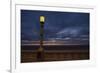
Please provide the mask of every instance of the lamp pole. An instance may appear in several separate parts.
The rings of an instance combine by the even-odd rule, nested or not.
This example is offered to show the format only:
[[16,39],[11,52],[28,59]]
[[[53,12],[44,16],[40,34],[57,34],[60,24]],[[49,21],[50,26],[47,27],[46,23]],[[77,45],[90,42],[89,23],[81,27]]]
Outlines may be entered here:
[[44,59],[44,52],[43,45],[43,41],[44,37],[43,39],[44,33],[44,27],[45,17],[44,16],[40,16],[40,48],[38,49],[37,58],[38,61],[43,61]]

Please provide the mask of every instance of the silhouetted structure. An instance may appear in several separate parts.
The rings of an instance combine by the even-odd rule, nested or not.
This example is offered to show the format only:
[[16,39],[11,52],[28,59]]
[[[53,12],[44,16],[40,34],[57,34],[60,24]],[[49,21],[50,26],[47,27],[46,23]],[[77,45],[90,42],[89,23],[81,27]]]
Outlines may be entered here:
[[40,47],[37,52],[37,60],[39,61],[43,61],[44,59],[44,55],[43,42],[44,31],[44,27],[45,17],[44,16],[40,16]]

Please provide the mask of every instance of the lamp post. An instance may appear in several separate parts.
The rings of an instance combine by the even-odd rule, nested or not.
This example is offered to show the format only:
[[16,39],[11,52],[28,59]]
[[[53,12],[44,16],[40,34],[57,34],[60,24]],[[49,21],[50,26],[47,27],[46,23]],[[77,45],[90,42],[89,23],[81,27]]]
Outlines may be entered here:
[[39,61],[43,61],[44,59],[44,52],[43,45],[43,41],[44,37],[43,39],[44,33],[44,27],[45,17],[44,16],[40,16],[40,48],[38,49],[37,56],[37,60]]

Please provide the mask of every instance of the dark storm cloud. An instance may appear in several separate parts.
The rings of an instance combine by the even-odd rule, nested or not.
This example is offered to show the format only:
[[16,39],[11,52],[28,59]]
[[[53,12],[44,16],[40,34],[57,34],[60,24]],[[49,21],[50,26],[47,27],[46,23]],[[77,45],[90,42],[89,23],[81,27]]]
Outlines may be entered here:
[[64,39],[67,38],[82,38],[89,39],[89,13],[85,13],[69,12],[58,12],[46,11],[42,11],[26,10],[21,10],[21,33],[22,37],[21,35],[22,40],[39,40],[39,34],[40,28],[39,17],[40,15],[44,15],[46,18],[46,20],[44,26],[44,30],[45,32],[44,31],[45,36],[44,34],[45,39],[58,38]]

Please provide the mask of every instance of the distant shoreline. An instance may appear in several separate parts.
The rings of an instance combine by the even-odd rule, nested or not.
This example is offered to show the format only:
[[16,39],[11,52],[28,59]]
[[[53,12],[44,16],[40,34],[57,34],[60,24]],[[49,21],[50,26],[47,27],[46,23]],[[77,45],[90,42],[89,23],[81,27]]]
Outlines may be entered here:
[[[61,45],[65,45],[63,46],[68,45],[66,46],[71,45],[89,45],[89,41],[83,40],[82,41],[76,40],[72,41],[74,40],[64,41],[58,41],[52,40],[54,41],[43,41],[43,45],[46,46],[44,45],[48,46],[47,45],[54,46],[58,45],[56,46]],[[40,41],[29,41],[31,42],[27,41],[25,41],[23,42],[22,40],[21,45],[28,45],[26,46],[30,45],[28,46],[34,45],[38,45],[36,46],[40,45]]]
[[[64,46],[68,46],[69,45],[69,46],[74,45],[78,45],[76,46],[81,45],[88,45],[90,44],[43,44],[43,46],[62,46],[60,45]],[[29,46],[33,46],[31,45],[35,46],[39,46],[41,44],[21,44],[22,46],[26,46],[24,45]]]

